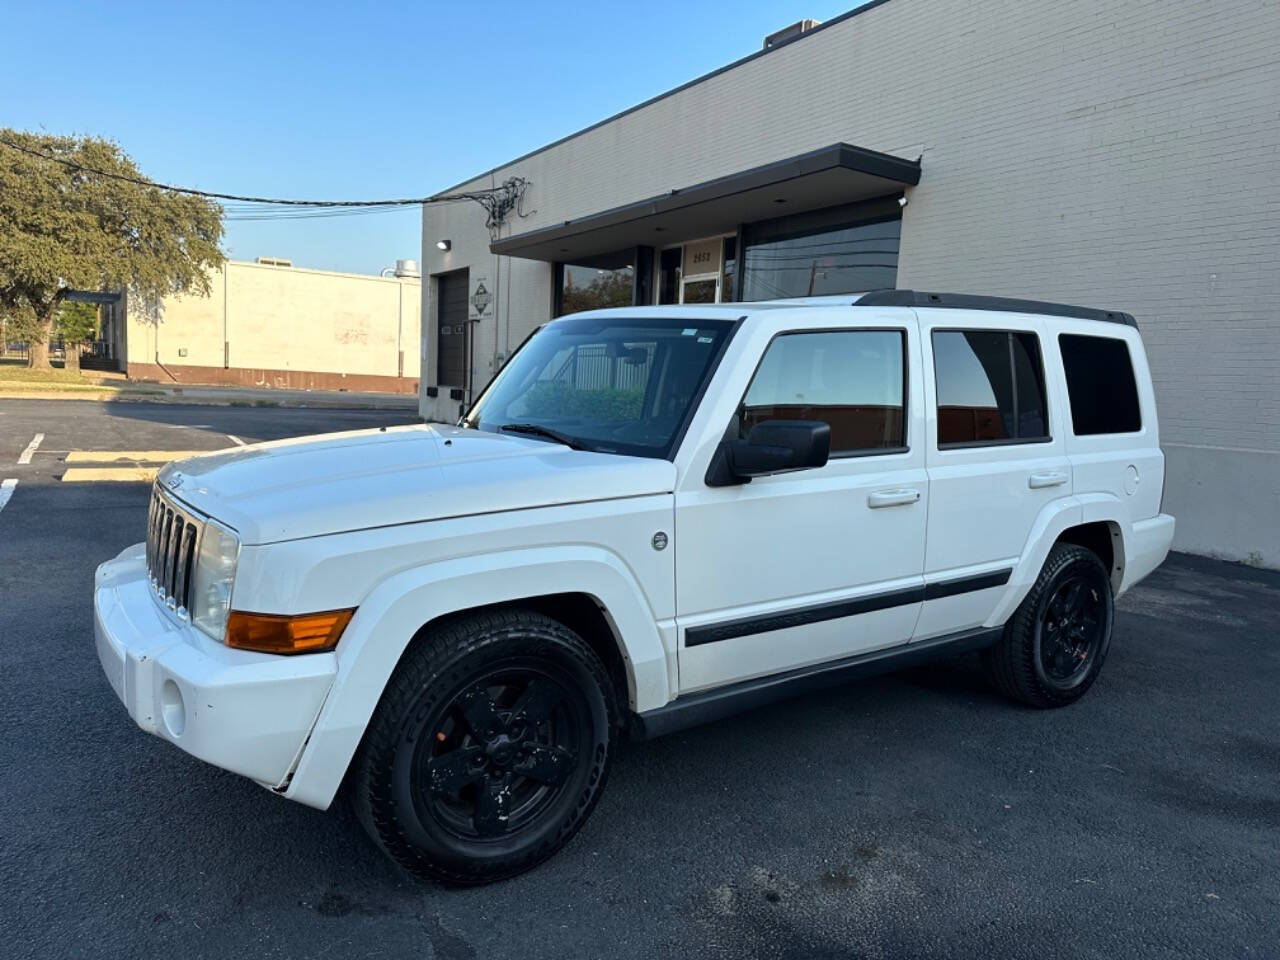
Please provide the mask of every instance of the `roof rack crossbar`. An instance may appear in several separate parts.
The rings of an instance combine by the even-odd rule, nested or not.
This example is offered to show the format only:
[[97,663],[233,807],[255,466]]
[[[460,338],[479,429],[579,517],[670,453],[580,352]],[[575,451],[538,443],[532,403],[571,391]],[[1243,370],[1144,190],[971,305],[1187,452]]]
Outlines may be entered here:
[[857,306],[900,306],[999,311],[1050,315],[1123,324],[1137,328],[1137,322],[1130,313],[1048,302],[976,295],[926,292],[901,289],[885,289],[867,292],[858,298]]

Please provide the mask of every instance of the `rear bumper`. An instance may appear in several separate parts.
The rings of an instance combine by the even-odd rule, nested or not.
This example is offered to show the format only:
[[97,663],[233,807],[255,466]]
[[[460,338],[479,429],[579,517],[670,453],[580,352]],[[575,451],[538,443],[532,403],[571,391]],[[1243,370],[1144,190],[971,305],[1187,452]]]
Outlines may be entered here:
[[1155,517],[1133,523],[1125,538],[1125,564],[1120,591],[1122,593],[1147,576],[1163,563],[1171,547],[1175,528],[1175,519],[1171,515],[1160,514]]
[[155,600],[146,576],[144,544],[137,544],[99,567],[95,575],[94,616],[97,653],[110,685],[140,728],[169,741],[199,759],[275,788],[285,783],[310,732],[337,670],[333,654],[285,657],[230,649],[170,616]]

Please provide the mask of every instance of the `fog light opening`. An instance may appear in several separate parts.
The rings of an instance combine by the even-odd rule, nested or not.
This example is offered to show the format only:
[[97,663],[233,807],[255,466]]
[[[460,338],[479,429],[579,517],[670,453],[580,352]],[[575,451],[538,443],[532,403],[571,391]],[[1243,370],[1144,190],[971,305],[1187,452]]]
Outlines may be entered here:
[[162,716],[166,729],[172,737],[180,737],[185,730],[185,706],[181,691],[177,684],[171,679],[166,679],[162,685],[161,694]]

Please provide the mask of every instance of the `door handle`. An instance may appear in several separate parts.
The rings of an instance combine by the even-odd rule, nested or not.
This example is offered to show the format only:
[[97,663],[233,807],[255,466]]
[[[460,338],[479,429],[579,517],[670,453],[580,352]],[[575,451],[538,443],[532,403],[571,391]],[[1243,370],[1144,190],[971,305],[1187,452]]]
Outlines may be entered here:
[[1055,471],[1053,472],[1040,472],[1031,474],[1027,483],[1031,489],[1038,489],[1056,486],[1064,484],[1068,481],[1069,477],[1067,473]]
[[920,490],[904,488],[878,491],[871,493],[868,497],[868,506],[873,509],[914,504],[920,500]]

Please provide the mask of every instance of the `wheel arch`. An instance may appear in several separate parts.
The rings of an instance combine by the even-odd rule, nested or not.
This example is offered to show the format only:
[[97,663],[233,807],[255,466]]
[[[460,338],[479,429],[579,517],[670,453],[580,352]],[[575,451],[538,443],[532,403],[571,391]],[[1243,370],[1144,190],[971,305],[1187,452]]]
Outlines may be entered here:
[[364,599],[338,647],[338,672],[284,793],[290,798],[323,809],[333,800],[381,695],[406,650],[415,639],[443,621],[494,607],[527,606],[554,618],[583,635],[618,677],[625,698],[620,706],[634,710],[652,709],[670,700],[668,655],[652,610],[639,584],[620,558],[598,547],[566,546],[513,551],[505,554],[462,558],[403,571],[384,580]]
[[490,611],[508,609],[528,609],[548,617],[566,626],[584,639],[600,659],[610,674],[620,713],[634,709],[636,698],[635,676],[628,659],[625,646],[618,627],[604,602],[593,594],[581,591],[569,591],[559,593],[534,595],[464,607],[435,617],[421,626],[405,647],[405,652],[421,637],[454,621]]
[[1119,593],[1124,571],[1124,547],[1122,530],[1118,520],[1095,520],[1085,522],[1065,529],[1057,538],[1055,543],[1071,543],[1088,549],[1099,557],[1108,572],[1111,581],[1113,593]]
[[1114,593],[1120,596],[1126,558],[1124,532],[1126,525],[1126,509],[1119,499],[1109,494],[1094,495],[1065,497],[1045,505],[1035,522],[1019,559],[1010,578],[1005,595],[986,622],[985,626],[998,626],[1006,622],[1034,584],[1052,547],[1059,542],[1072,542],[1097,552],[1109,570]]

